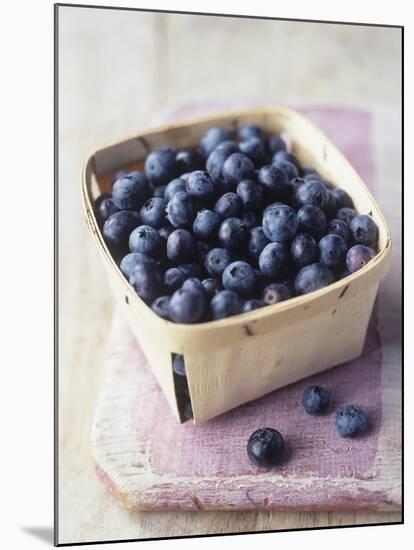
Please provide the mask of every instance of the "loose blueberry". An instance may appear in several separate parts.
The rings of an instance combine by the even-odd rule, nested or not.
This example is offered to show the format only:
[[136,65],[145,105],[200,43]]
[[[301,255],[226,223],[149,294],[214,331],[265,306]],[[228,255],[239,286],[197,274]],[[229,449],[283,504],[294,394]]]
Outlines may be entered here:
[[316,385],[312,385],[305,389],[302,395],[302,404],[305,410],[309,414],[314,415],[323,414],[327,409],[330,401],[329,396],[329,392],[325,388]]
[[288,299],[293,297],[291,291],[288,286],[283,283],[271,283],[265,287],[263,292],[262,297],[263,302],[267,305],[272,305]]
[[328,229],[329,233],[335,234],[341,236],[345,241],[348,245],[352,239],[351,231],[347,223],[342,220],[336,219],[332,219],[329,223]]
[[229,136],[227,132],[220,128],[214,127],[210,128],[202,138],[200,143],[202,151],[206,157],[214,150],[216,146],[222,142],[229,140]]
[[226,318],[231,316],[236,315],[242,312],[243,304],[237,293],[229,290],[223,290],[219,292],[212,298],[210,306],[212,317],[215,320]]
[[170,292],[177,290],[181,287],[186,279],[186,275],[180,268],[174,267],[166,270],[164,276],[164,285],[166,289]]
[[105,223],[102,232],[105,240],[110,246],[120,250],[126,248],[131,231],[137,226],[139,222],[138,217],[131,212],[127,210],[116,212],[109,217]]
[[161,296],[157,298],[156,298],[151,305],[151,309],[159,316],[166,320],[169,320],[169,305],[170,297],[168,296]]
[[378,238],[378,228],[374,221],[373,221],[371,217],[364,215],[356,215],[351,221],[349,225],[354,239],[357,244],[360,244],[374,248],[376,247]]
[[252,299],[246,301],[243,306],[243,313],[246,313],[260,308],[266,306],[266,305],[262,300],[256,299]]
[[145,254],[139,253],[130,253],[123,257],[120,263],[120,270],[128,280],[133,268],[140,263],[147,262],[154,263],[154,259]]
[[164,196],[164,197],[167,202],[171,200],[171,199],[177,192],[181,191],[185,191],[185,183],[186,183],[182,177],[178,177],[180,178],[176,178],[169,182],[165,189]]
[[259,184],[263,187],[268,198],[275,201],[278,200],[285,200],[291,196],[291,187],[289,184],[289,180],[284,171],[273,164],[263,166],[259,171],[257,178]]
[[336,188],[332,192],[335,197],[338,209],[346,207],[351,208],[353,208],[353,200],[345,190]]
[[232,192],[228,192],[221,196],[216,203],[214,209],[217,214],[223,219],[231,217],[237,217],[241,215],[243,210],[243,206],[242,202],[240,198],[237,194]]
[[254,165],[249,158],[241,153],[233,153],[224,162],[222,170],[222,174],[225,181],[231,185],[237,185],[241,181],[245,179],[255,179],[255,170]]
[[239,128],[238,133],[238,137],[240,141],[248,140],[254,138],[262,140],[265,138],[263,130],[257,125],[253,124],[245,124]]
[[173,372],[179,376],[186,376],[184,357],[181,355],[176,354],[175,356],[174,354],[173,365]]
[[113,214],[119,211],[119,208],[115,204],[109,194],[102,194],[96,199],[94,207],[96,216],[99,224],[101,225]]
[[306,182],[297,189],[296,195],[295,199],[298,206],[301,207],[307,205],[313,205],[325,210],[328,205],[329,197],[329,192],[326,188],[320,181],[316,180],[310,180]]
[[285,151],[278,151],[273,157],[273,162],[276,163],[280,161],[286,161],[291,163],[295,165],[298,171],[300,172],[302,171],[300,163],[296,156],[291,153],[289,153]]
[[233,153],[240,152],[240,151],[239,147],[237,143],[231,140],[225,140],[217,145],[214,151],[222,151],[226,152],[228,156]]
[[160,235],[162,239],[167,240],[169,236],[175,229],[175,227],[169,224],[168,224],[166,225],[165,225],[158,230],[159,234]]
[[205,293],[204,287],[201,282],[200,279],[193,277],[186,279],[182,286],[183,289],[188,290],[196,291],[200,292]]
[[193,232],[195,236],[199,239],[207,241],[213,240],[217,238],[218,234],[219,227],[221,223],[221,218],[217,213],[207,209],[199,211],[196,217],[193,224]]
[[[282,170],[285,174],[288,179],[289,180],[293,179],[299,176],[299,173],[296,167],[293,163],[287,161],[283,161],[279,160],[280,161],[274,161],[275,166]],[[276,155],[274,156],[277,156],[277,152]]]
[[216,188],[212,179],[208,173],[202,170],[198,170],[191,173],[188,177],[185,185],[187,193],[194,199],[207,200],[211,199],[216,193]]
[[229,250],[237,250],[241,249],[248,239],[249,234],[247,228],[239,218],[231,217],[224,220],[221,224],[219,230],[219,240],[223,247]]
[[317,262],[319,255],[319,248],[315,239],[309,233],[299,233],[294,239],[291,244],[290,253],[292,260],[296,267],[301,268],[307,265]]
[[178,175],[175,149],[168,147],[162,147],[157,149],[149,154],[145,162],[145,172],[150,182],[155,186],[166,185]]
[[255,466],[262,468],[271,468],[275,466],[283,459],[285,447],[283,437],[278,431],[271,428],[264,428],[255,431],[250,437],[247,444],[247,453],[250,460]]
[[169,305],[169,316],[172,321],[178,323],[190,324],[198,322],[202,319],[205,308],[205,297],[203,292],[185,289],[180,288],[172,296]]
[[190,261],[193,259],[196,253],[196,244],[193,236],[187,229],[177,229],[171,233],[167,241],[167,256],[173,263],[180,263]]
[[368,423],[367,417],[364,411],[357,405],[349,404],[345,404],[338,409],[336,413],[335,422],[336,428],[339,434],[343,437],[353,437],[366,431]]
[[128,175],[128,171],[124,169],[120,169],[118,170],[117,170],[112,178],[111,184],[113,185],[117,180],[122,178],[127,175]]
[[348,247],[344,239],[338,235],[334,234],[327,234],[319,241],[320,257],[320,262],[332,269],[340,269],[345,267],[345,261],[348,249]]
[[327,286],[335,282],[335,278],[332,272],[323,264],[319,263],[315,263],[303,267],[298,273],[294,282],[295,291],[297,295],[301,295],[312,292]]
[[287,249],[285,243],[276,242],[272,242],[263,249],[259,257],[259,267],[264,276],[270,279],[276,279],[282,276],[286,271],[288,264],[288,260],[289,258]]
[[297,213],[298,226],[298,230],[301,232],[308,233],[317,238],[319,238],[326,232],[327,228],[327,222],[325,214],[319,207],[312,205],[306,205],[299,209]]
[[140,211],[140,215],[142,224],[147,225],[159,229],[166,223],[166,215],[165,211],[166,207],[166,201],[162,198],[157,197],[153,197],[144,203]]
[[296,212],[288,205],[280,203],[276,203],[267,207],[263,215],[262,225],[264,233],[269,240],[273,242],[278,242],[289,241],[293,239],[296,233],[298,226],[298,222]]
[[357,215],[357,213],[353,208],[347,207],[343,207],[338,210],[335,217],[347,223],[348,224],[350,224],[351,220]]
[[265,235],[262,227],[258,226],[250,230],[249,239],[247,249],[248,247],[248,253],[250,257],[254,262],[258,262],[259,257],[262,251],[265,247],[270,242]]
[[232,261],[232,256],[230,251],[226,249],[220,248],[213,248],[207,255],[205,259],[205,267],[211,277],[217,277],[221,279],[223,273],[225,269]]
[[148,255],[152,257],[157,257],[161,250],[163,241],[157,230],[150,226],[146,225],[141,225],[132,231],[129,238],[129,247],[131,252],[137,252]]
[[211,152],[207,159],[206,164],[206,170],[208,173],[215,181],[221,179],[223,176],[223,168],[224,164],[227,159],[232,153],[222,149],[218,148]]
[[198,151],[185,149],[180,151],[176,154],[176,161],[177,169],[179,173],[184,173],[191,172],[197,170],[201,170],[204,165],[204,159],[202,155]]
[[253,137],[248,140],[240,142],[239,146],[240,152],[247,156],[253,163],[256,167],[260,167],[265,163],[266,159],[266,155],[264,143],[261,139]]
[[190,196],[185,192],[179,191],[173,195],[167,205],[167,218],[174,227],[179,228],[187,228],[191,226],[195,217],[196,212],[194,204]]
[[255,287],[255,274],[253,269],[247,262],[241,261],[235,261],[227,266],[223,273],[222,282],[225,289],[236,292],[243,297],[247,297],[252,294]]
[[115,182],[112,188],[112,200],[119,209],[138,210],[150,196],[151,190],[146,175],[140,172],[131,172]]
[[[263,188],[258,184],[251,180],[242,180],[237,186],[236,190],[237,194],[240,199],[243,206],[246,211],[253,212],[258,211],[262,203],[263,197]],[[239,214],[230,214],[234,216]]]
[[276,153],[280,151],[286,151],[286,145],[284,141],[279,135],[275,134],[275,135],[270,136],[268,140],[268,148],[269,152],[273,157],[275,153]]
[[195,277],[200,278],[202,275],[202,270],[203,272],[202,266],[195,262],[191,263],[185,263],[178,266],[178,268],[182,271],[185,276],[185,278]]
[[222,290],[222,286],[220,281],[218,279],[214,278],[207,278],[202,281],[202,284],[206,293],[211,297],[215,296],[218,292]]
[[158,266],[154,263],[144,262],[136,265],[132,270],[129,279],[130,284],[133,286],[136,292],[145,302],[150,303],[159,295],[162,287],[162,275]]
[[364,267],[375,255],[375,253],[373,249],[364,245],[357,244],[350,248],[347,253],[346,258],[346,266],[349,272],[352,273]]

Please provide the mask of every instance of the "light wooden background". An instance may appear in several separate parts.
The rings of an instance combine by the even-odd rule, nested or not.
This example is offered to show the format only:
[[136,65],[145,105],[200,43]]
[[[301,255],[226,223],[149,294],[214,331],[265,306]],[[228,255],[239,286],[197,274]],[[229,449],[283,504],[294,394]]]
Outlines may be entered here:
[[[79,186],[80,165],[90,149],[123,137],[160,120],[170,112],[186,104],[254,101],[258,104],[286,104],[344,105],[385,111],[398,121],[400,105],[400,30],[394,29],[197,17],[64,7],[59,9],[59,208],[60,212],[59,315],[59,542],[68,542],[281,529],[397,521],[401,518],[398,513],[223,513],[126,512],[107,494],[95,475],[90,450],[90,426],[101,379],[101,366],[113,309],[112,299],[98,254],[88,233],[81,209]],[[390,158],[387,169],[392,176],[400,160]]]

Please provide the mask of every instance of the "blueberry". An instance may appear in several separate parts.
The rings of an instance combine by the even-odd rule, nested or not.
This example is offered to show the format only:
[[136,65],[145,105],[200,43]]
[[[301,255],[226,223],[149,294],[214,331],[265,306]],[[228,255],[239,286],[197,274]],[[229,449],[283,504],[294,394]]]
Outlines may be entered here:
[[243,210],[243,205],[241,199],[238,194],[232,192],[228,192],[221,196],[216,203],[214,209],[217,214],[223,219],[231,217],[237,217],[241,215]]
[[175,356],[174,354],[173,364],[172,369],[173,367],[173,372],[179,376],[186,376],[186,374],[184,358],[182,355],[176,354]]
[[179,228],[187,228],[191,226],[195,217],[196,212],[194,204],[190,196],[185,192],[179,191],[173,195],[167,205],[167,218],[174,227]]
[[183,178],[181,177],[177,178],[176,178],[169,182],[166,188],[164,193],[164,197],[166,201],[170,201],[173,196],[178,192],[181,191],[185,191],[185,182]]
[[133,230],[129,238],[129,247],[132,252],[137,252],[154,257],[158,256],[161,250],[163,241],[157,230],[150,226],[146,225],[142,225]]
[[221,248],[213,248],[207,255],[205,259],[205,267],[211,277],[218,277],[221,279],[223,273],[225,269],[232,261],[232,256],[229,250]]
[[200,322],[203,316],[205,308],[205,297],[203,292],[185,289],[180,288],[172,296],[169,305],[169,316],[172,321],[178,323],[190,324]]
[[340,236],[344,239],[346,243],[350,243],[352,239],[351,231],[347,223],[342,220],[334,219],[330,221],[328,228],[329,233],[335,234]]
[[249,158],[241,153],[233,153],[224,162],[222,170],[222,174],[225,181],[231,185],[237,185],[241,181],[245,179],[255,179],[255,170],[254,165]]
[[292,294],[290,289],[286,284],[282,283],[271,283],[265,287],[263,291],[262,298],[263,302],[267,305],[272,305],[288,299],[292,297]]
[[277,242],[275,243],[270,243],[264,248],[259,257],[259,267],[264,276],[270,279],[276,279],[283,275],[286,270],[288,263],[288,252],[284,243]]
[[164,285],[166,289],[170,292],[177,290],[181,287],[186,279],[186,274],[182,270],[177,267],[173,267],[166,270],[164,274]]
[[208,200],[212,198],[216,193],[216,188],[212,179],[208,173],[202,170],[198,170],[191,173],[188,177],[185,185],[187,193],[192,197],[196,199],[204,200]]
[[196,253],[196,244],[193,236],[187,229],[177,229],[172,232],[167,241],[167,256],[173,263],[180,263],[192,260]]
[[247,297],[252,294],[255,287],[255,274],[253,269],[247,262],[241,261],[235,261],[227,266],[223,273],[222,278],[223,288],[236,292],[243,297]]
[[155,187],[153,191],[153,197],[155,198],[159,198],[164,199],[166,187],[164,184],[163,186]]
[[345,261],[348,247],[344,239],[338,235],[334,234],[327,234],[319,241],[320,257],[320,262],[332,269],[340,269],[345,267]]
[[305,410],[309,414],[314,415],[323,414],[327,410],[329,403],[329,392],[325,388],[316,385],[312,385],[305,389],[302,395],[302,404]]
[[291,244],[290,253],[293,262],[296,267],[301,268],[307,265],[317,262],[319,255],[319,248],[315,239],[308,233],[299,233],[294,239]]
[[[336,213],[338,209],[338,208],[335,196],[329,189],[328,192],[328,199],[327,204],[325,208],[325,212],[328,219],[332,219],[335,218]],[[325,184],[325,182],[322,183]]]
[[[263,188],[258,184],[251,180],[242,180],[237,186],[236,190],[237,194],[240,199],[243,206],[246,211],[253,212],[258,211],[262,203],[263,197]],[[236,213],[231,215],[237,215]]]
[[124,169],[120,169],[116,171],[112,178],[111,184],[113,185],[117,180],[122,178],[127,175],[128,175],[128,171]]
[[154,260],[149,256],[145,254],[139,253],[130,253],[123,257],[120,263],[120,270],[128,280],[133,268],[137,265],[140,263],[147,262],[154,263]]
[[240,152],[247,156],[253,163],[257,167],[263,165],[266,160],[266,155],[264,143],[261,139],[253,137],[248,140],[240,142],[239,146]]
[[231,140],[225,140],[217,145],[214,151],[222,151],[226,152],[228,157],[232,153],[240,152],[239,145],[238,147],[237,143]]
[[244,212],[240,218],[241,222],[243,223],[246,228],[247,231],[249,231],[258,225],[260,222],[259,216],[254,212]]
[[169,236],[175,229],[175,227],[169,224],[168,224],[161,227],[158,232],[162,239],[167,240]]
[[319,207],[312,205],[306,205],[301,208],[297,211],[298,229],[299,231],[310,234],[317,238],[319,238],[326,232],[327,228],[327,222],[325,213]]
[[252,299],[246,301],[243,306],[243,313],[249,312],[260,308],[266,306],[266,305],[262,300],[256,299]]
[[265,247],[270,242],[265,235],[262,227],[258,226],[250,230],[248,245],[248,253],[251,259],[257,262],[259,258],[260,254]]
[[207,159],[206,164],[206,170],[211,177],[215,180],[220,180],[223,176],[223,168],[224,164],[227,159],[232,153],[227,151],[223,149],[224,150],[218,149],[218,148],[211,152]]
[[140,211],[140,215],[142,224],[147,225],[159,229],[166,223],[166,201],[162,198],[157,197],[153,197],[146,201],[142,207]]
[[[326,189],[330,191],[334,191],[335,189],[333,183],[327,180],[323,180],[319,177],[315,179],[319,179],[326,188]],[[335,197],[335,203],[336,201],[336,195],[334,195]]]
[[271,428],[263,428],[255,431],[250,437],[247,444],[247,453],[250,460],[255,466],[262,468],[270,468],[275,466],[283,459],[285,447],[283,437],[278,431]]
[[347,207],[343,207],[338,210],[335,217],[347,223],[348,224],[350,224],[351,220],[357,215],[357,213],[353,208]]
[[122,249],[127,247],[128,239],[131,232],[138,224],[138,217],[129,211],[124,210],[122,211],[116,212],[110,216],[104,224],[102,232],[105,240],[109,245],[118,249]]
[[338,280],[341,280],[350,275],[351,275],[351,272],[346,269],[343,271],[337,276]]
[[193,414],[192,405],[190,399],[188,399],[183,409],[183,415],[187,420],[191,420],[193,418]]
[[176,159],[176,150],[170,147],[162,147],[155,150],[149,154],[145,162],[145,172],[150,182],[155,186],[166,185],[178,175]]
[[357,244],[360,244],[374,248],[376,247],[378,238],[378,228],[374,221],[369,216],[363,215],[356,215],[351,221],[349,225],[354,239]]
[[[284,160],[274,161],[275,166],[282,170],[285,174],[288,179],[289,180],[290,180],[299,176],[299,174],[298,170],[294,164],[288,161]],[[277,156],[277,152],[275,156]]]
[[177,267],[184,273],[185,277],[186,278],[193,277],[197,277],[197,278],[201,277],[203,269],[202,268],[198,263],[194,262],[192,263],[187,263],[181,264]]
[[291,163],[295,165],[299,172],[301,172],[301,166],[299,161],[296,156],[291,153],[289,153],[285,151],[278,151],[273,157],[273,162],[276,163],[280,161],[286,161]]
[[94,206],[95,214],[100,225],[104,223],[111,215],[119,211],[119,208],[115,204],[109,194],[102,194],[96,199]]
[[376,255],[373,249],[364,245],[357,244],[350,248],[347,253],[346,258],[346,266],[349,272],[353,273],[358,270],[365,266]]
[[248,140],[254,138],[262,140],[265,138],[263,130],[258,126],[254,124],[245,124],[238,129],[238,137],[240,141]]
[[196,291],[200,292],[205,293],[205,291],[204,287],[199,279],[195,277],[191,277],[191,278],[186,279],[182,286],[183,289],[188,290]]
[[344,207],[353,208],[353,200],[345,190],[336,188],[332,192],[335,197],[337,205],[338,210],[339,209]]
[[319,175],[315,169],[311,167],[307,166],[304,166],[302,169],[302,174],[305,180],[306,179],[320,179]]
[[129,279],[130,284],[133,286],[137,294],[147,303],[151,302],[160,294],[160,290],[162,287],[162,275],[158,266],[154,263],[144,262],[136,265],[132,270]]
[[328,205],[329,197],[329,193],[325,186],[321,182],[317,180],[311,180],[307,181],[298,188],[295,197],[298,208],[306,205],[313,205],[325,210]]
[[216,320],[226,318],[231,316],[236,315],[242,312],[243,304],[237,293],[229,290],[222,290],[213,297],[211,301],[210,308],[213,319]]
[[238,250],[243,247],[244,244],[246,244],[249,235],[246,227],[240,219],[233,217],[229,217],[222,222],[219,229],[219,240],[223,247],[229,250]]
[[367,417],[364,411],[357,405],[349,404],[345,404],[338,409],[336,413],[335,422],[336,428],[339,434],[343,437],[353,437],[366,431],[368,423]]
[[195,262],[196,261],[203,265],[206,257],[208,253],[214,246],[213,244],[205,241],[197,241],[196,244],[197,249]]
[[286,145],[283,139],[277,134],[273,134],[275,135],[270,136],[268,140],[268,149],[271,155],[273,155],[278,152],[281,151],[286,151]]
[[170,297],[168,296],[161,296],[157,298],[156,298],[151,305],[151,309],[159,316],[166,320],[169,320],[169,305]]
[[229,135],[225,130],[215,127],[211,127],[202,138],[200,143],[202,151],[206,157],[210,154],[219,143],[229,140]]
[[315,291],[331,284],[335,281],[335,277],[328,267],[320,263],[313,263],[302,268],[298,273],[294,281],[294,287],[297,295],[301,295]]
[[193,232],[196,237],[201,240],[210,241],[216,239],[218,234],[218,230],[221,223],[221,218],[217,213],[207,209],[199,211],[196,217],[193,224]]
[[147,178],[142,172],[131,172],[115,182],[112,188],[112,200],[119,209],[138,210],[150,195],[151,191]]
[[264,233],[270,241],[275,242],[289,241],[293,239],[296,233],[298,226],[298,222],[296,213],[290,206],[280,203],[274,203],[264,210],[262,225]]
[[273,200],[285,200],[291,196],[291,186],[289,185],[289,181],[284,171],[273,164],[263,166],[259,171],[257,178],[259,183],[264,189],[268,197]]
[[197,170],[203,169],[204,165],[204,159],[202,155],[198,151],[186,149],[179,151],[176,155],[176,163],[178,172],[181,173],[191,172]]
[[211,297],[212,297],[218,293],[222,288],[221,282],[218,279],[214,278],[207,278],[202,281],[202,284],[206,293]]

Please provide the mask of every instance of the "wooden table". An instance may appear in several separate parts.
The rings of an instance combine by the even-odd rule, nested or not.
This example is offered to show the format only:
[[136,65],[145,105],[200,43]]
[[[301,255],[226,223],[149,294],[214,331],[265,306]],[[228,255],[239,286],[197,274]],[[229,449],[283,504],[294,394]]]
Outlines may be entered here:
[[[382,513],[158,512],[126,512],[106,491],[95,475],[90,450],[90,426],[102,376],[100,369],[112,318],[113,304],[100,259],[88,232],[81,208],[79,185],[80,166],[88,151],[98,145],[115,140],[160,120],[169,112],[186,103],[205,101],[222,102],[235,97],[261,103],[335,103],[373,109],[375,113],[375,167],[381,191],[377,197],[392,226],[394,241],[394,263],[398,269],[400,254],[399,216],[400,212],[400,126],[399,30],[341,27],[264,21],[260,22],[220,19],[213,24],[205,18],[160,15],[60,7],[60,75],[59,188],[60,222],[59,302],[60,310],[59,359],[59,542],[70,542],[267,530],[400,521],[400,513]],[[279,51],[282,46],[293,51],[288,64],[279,63],[279,71],[268,71],[268,56],[263,56],[263,51]],[[390,337],[399,339],[399,287],[389,290],[393,297],[391,314],[396,318],[396,333]],[[311,61],[301,55],[310,38],[314,54]],[[197,58],[191,45],[195,35],[204,35],[197,48]],[[245,70],[246,64],[255,63],[254,83]],[[398,349],[390,347],[389,360],[398,360]],[[245,51],[244,31],[249,32],[249,50]],[[386,181],[394,191],[387,194]]]

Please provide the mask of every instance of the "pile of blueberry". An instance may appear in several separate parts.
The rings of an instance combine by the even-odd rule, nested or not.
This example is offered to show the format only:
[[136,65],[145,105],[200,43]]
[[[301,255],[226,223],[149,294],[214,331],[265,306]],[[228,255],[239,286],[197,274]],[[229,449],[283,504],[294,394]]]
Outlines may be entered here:
[[[247,444],[247,454],[251,462],[255,465],[261,468],[270,468],[278,464],[285,459],[285,445],[283,437],[280,432],[272,428],[267,427],[256,430],[250,437]],[[358,405],[352,404],[344,404],[336,411],[335,420],[336,431],[343,437],[354,437],[365,432],[368,426],[368,420],[364,411]],[[306,412],[311,415],[320,415],[326,413],[330,402],[329,392],[321,386],[313,385],[305,389],[302,396],[302,404]]]
[[320,289],[358,270],[373,258],[377,250],[378,228],[370,216],[357,214],[347,192],[322,179],[314,169],[302,166],[279,135],[266,136],[260,127],[250,124],[238,128],[237,142],[222,128],[209,128],[197,149],[176,150],[170,147],[162,147],[150,153],[145,162],[145,173],[119,171],[115,176],[111,194],[100,195],[95,204],[95,210],[105,241],[124,275],[142,299],[161,317],[176,323],[195,323],[220,319],[252,310]]

